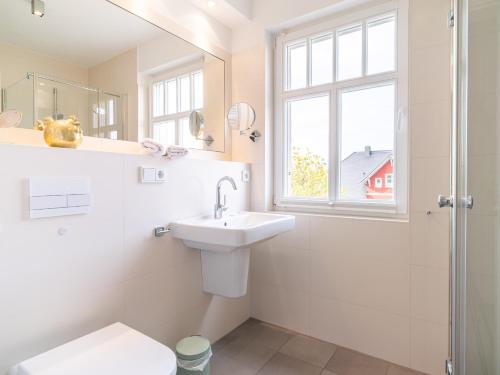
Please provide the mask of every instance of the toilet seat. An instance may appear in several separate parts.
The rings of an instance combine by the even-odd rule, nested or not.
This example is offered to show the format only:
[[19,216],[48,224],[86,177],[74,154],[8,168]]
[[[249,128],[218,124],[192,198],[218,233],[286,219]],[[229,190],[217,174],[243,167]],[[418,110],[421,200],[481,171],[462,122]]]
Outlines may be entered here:
[[174,375],[176,371],[176,357],[172,350],[164,345],[121,323],[116,323],[20,363],[13,370],[14,375],[108,375],[112,374],[129,375],[147,374],[152,375]]

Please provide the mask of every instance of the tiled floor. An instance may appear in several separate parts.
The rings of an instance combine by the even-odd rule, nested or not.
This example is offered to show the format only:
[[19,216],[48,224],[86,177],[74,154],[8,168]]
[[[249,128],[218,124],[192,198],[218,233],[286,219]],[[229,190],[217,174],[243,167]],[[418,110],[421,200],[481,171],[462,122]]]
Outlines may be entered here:
[[214,344],[212,349],[214,353],[211,371],[211,375],[356,375],[424,375],[418,372],[408,369],[332,344],[300,335],[256,320],[250,319]]

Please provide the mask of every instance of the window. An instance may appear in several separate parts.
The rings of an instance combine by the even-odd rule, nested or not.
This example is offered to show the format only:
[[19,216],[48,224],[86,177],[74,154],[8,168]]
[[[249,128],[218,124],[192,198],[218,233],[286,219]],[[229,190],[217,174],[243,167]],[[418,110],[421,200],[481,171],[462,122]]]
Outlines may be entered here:
[[385,177],[385,186],[388,188],[392,188],[393,186],[393,175],[391,174],[386,174]]
[[200,148],[200,141],[195,139],[189,132],[189,116],[192,110],[203,110],[204,93],[203,82],[203,71],[196,70],[191,72],[159,81],[153,82],[151,86],[151,136],[155,139],[167,145],[176,144],[194,148]]
[[397,8],[390,4],[385,4],[286,35],[278,38],[276,57],[277,69],[276,102],[276,163],[275,204],[281,208],[294,210],[365,213],[376,215],[406,215],[407,197],[407,129],[406,122],[407,86],[407,2],[402,0]]

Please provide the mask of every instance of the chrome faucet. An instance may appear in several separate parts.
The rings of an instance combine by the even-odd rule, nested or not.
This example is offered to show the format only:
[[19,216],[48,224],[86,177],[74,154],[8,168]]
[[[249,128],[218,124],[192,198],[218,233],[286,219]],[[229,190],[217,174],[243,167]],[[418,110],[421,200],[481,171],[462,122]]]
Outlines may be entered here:
[[220,191],[222,182],[226,181],[230,182],[234,190],[238,190],[235,182],[234,179],[228,176],[223,176],[218,182],[216,186],[216,202],[214,208],[214,218],[219,220],[222,216],[223,212],[227,210],[226,203],[226,195],[224,195],[224,202],[222,205],[221,202]]

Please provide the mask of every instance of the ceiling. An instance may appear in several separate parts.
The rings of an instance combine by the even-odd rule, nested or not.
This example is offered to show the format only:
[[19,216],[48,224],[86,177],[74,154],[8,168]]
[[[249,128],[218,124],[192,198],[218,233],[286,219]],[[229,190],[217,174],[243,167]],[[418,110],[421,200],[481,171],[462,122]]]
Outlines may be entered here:
[[212,0],[214,5],[211,7],[208,0],[190,0],[194,5],[210,16],[231,29],[235,29],[246,23],[250,22],[252,15],[252,0]]
[[45,0],[45,16],[41,18],[31,15],[31,4],[29,0],[0,0],[0,41],[32,50],[85,67],[91,67],[99,64],[142,43],[163,35],[169,35],[167,32],[116,6],[102,0]]

